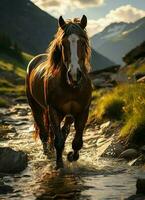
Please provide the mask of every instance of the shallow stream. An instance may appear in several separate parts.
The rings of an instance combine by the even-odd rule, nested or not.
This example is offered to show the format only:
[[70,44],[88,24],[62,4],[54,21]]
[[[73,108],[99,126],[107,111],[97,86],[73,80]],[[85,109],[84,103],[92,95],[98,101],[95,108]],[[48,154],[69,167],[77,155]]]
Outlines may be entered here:
[[15,106],[11,109],[2,109],[0,112],[3,113],[3,117],[0,122],[11,126],[11,130],[8,134],[8,138],[0,141],[0,147],[8,146],[17,150],[21,150],[27,153],[29,157],[29,161],[27,169],[22,172],[22,173],[10,176],[6,174],[3,178],[3,181],[14,188],[14,192],[12,193],[0,195],[0,200],[8,199],[15,200],[44,200],[55,199],[89,200],[122,200],[136,193],[135,183],[136,185],[136,178],[139,172],[137,168],[129,166],[125,163],[117,160],[97,158],[96,142],[98,137],[98,127],[95,130],[87,129],[84,135],[84,147],[81,152],[80,156],[80,160],[76,163],[71,164],[66,161],[66,153],[70,150],[72,138],[74,133],[73,128],[67,140],[64,153],[65,167],[62,171],[57,171],[53,170],[55,163],[54,157],[49,160],[42,154],[42,147],[39,140],[35,141],[32,136],[33,128],[33,124],[30,110],[27,104],[24,104]]

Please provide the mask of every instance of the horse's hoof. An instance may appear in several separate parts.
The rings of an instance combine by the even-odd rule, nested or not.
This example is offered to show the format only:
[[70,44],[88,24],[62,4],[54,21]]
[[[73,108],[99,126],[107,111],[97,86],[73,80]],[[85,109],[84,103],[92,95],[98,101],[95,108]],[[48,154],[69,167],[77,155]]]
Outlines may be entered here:
[[74,160],[73,156],[74,158],[74,153],[72,151],[68,153],[67,158],[69,162],[73,162]]
[[77,161],[79,158],[79,153],[77,153],[73,155],[73,161]]

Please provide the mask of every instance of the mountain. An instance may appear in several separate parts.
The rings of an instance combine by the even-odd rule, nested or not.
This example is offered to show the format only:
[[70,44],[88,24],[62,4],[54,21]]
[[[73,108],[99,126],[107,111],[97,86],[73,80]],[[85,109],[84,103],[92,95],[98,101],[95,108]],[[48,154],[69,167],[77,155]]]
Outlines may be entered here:
[[109,59],[97,52],[92,48],[91,51],[91,57],[90,62],[92,69],[92,71],[96,71],[111,67],[115,65],[116,64]]
[[[18,47],[24,52],[34,55],[45,52],[46,49],[53,38],[57,28],[57,23],[58,25],[57,19],[56,19],[47,13],[43,11],[34,4],[29,0],[1,0],[0,3],[0,34],[4,34],[9,37],[10,37],[10,39],[17,43]],[[94,70],[104,69],[105,68],[114,65],[114,63],[100,54],[94,51],[96,50],[92,50],[91,63],[93,71]]]
[[94,49],[100,53],[113,61],[118,64],[122,64],[123,62],[122,58],[125,54],[145,40],[145,17],[144,17],[133,23],[123,23],[125,22],[115,23],[111,24],[105,28],[102,32],[96,34],[92,37],[91,38],[91,45]]
[[35,54],[39,53],[44,52],[48,45],[52,39],[56,31],[57,25],[57,20],[53,17],[36,6],[30,1],[28,0],[1,0],[0,3],[0,32],[5,34],[9,36],[12,40],[18,44],[18,45],[22,50],[23,51],[31,54]]

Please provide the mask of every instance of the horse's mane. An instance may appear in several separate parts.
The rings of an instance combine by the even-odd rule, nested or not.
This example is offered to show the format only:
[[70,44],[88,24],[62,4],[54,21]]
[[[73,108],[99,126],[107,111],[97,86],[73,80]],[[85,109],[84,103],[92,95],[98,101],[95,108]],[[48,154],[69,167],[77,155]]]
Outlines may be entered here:
[[83,48],[85,48],[86,55],[85,56],[85,64],[88,71],[89,71],[90,67],[90,52],[89,40],[86,31],[86,29],[82,29],[80,25],[79,26],[80,20],[81,19],[75,18],[72,20],[67,20],[66,23],[65,27],[63,30],[60,26],[55,36],[53,41],[50,44],[47,50],[48,58],[47,72],[45,73],[49,73],[48,72],[52,74],[52,73],[55,74],[55,72],[59,71],[59,69],[61,65],[61,45],[62,39],[64,36],[68,36],[71,34],[76,34],[81,37],[85,40],[85,44],[84,44]]

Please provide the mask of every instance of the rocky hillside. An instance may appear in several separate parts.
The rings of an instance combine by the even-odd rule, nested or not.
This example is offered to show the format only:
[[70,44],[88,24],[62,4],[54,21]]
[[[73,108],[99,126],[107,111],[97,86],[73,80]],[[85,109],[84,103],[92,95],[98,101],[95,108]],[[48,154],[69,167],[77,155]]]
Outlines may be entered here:
[[4,33],[10,37],[10,38],[16,42],[22,51],[32,54],[35,54],[43,52],[47,48],[49,43],[52,39],[56,31],[57,25],[57,20],[53,17],[36,6],[30,1],[28,0],[1,0],[0,3],[0,32]]
[[100,53],[118,64],[122,64],[123,62],[122,57],[132,49],[136,47],[138,45],[145,40],[145,18],[143,18],[133,23],[125,23],[123,22],[119,23],[115,23],[111,24],[102,31],[103,32],[98,33],[91,38],[91,43],[93,48]]
[[141,81],[145,82],[145,42],[141,43],[140,45],[133,49],[129,52],[123,57],[123,62],[124,60],[125,64],[122,68],[121,71],[125,74],[127,74],[130,78],[131,76],[131,80],[134,81],[140,82]]
[[145,40],[144,42],[140,44],[140,45],[133,49],[129,52],[123,57],[123,61],[127,64],[130,64],[134,62],[139,59],[141,59],[145,57]]

